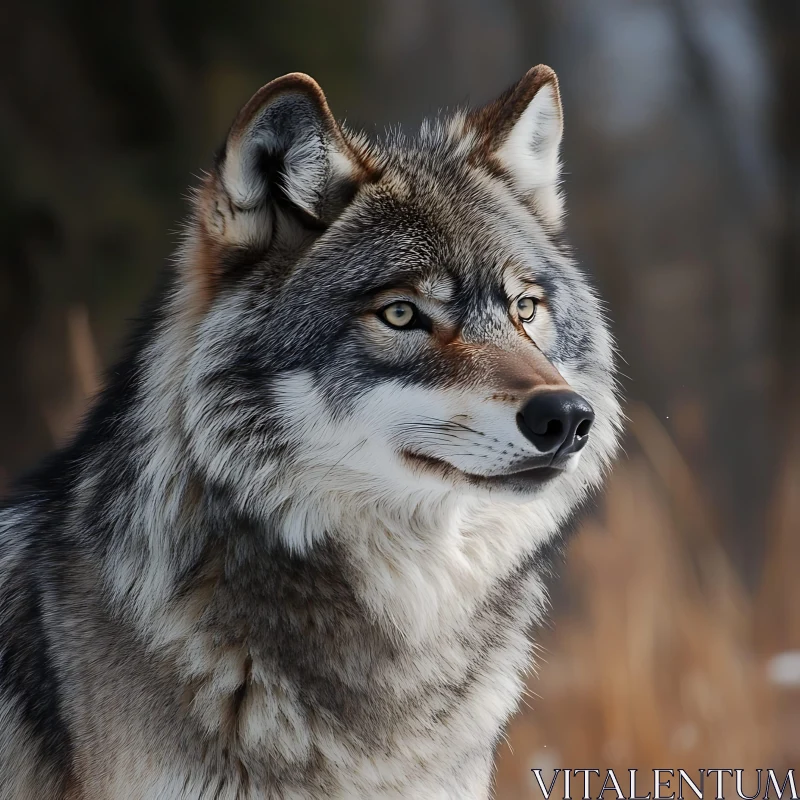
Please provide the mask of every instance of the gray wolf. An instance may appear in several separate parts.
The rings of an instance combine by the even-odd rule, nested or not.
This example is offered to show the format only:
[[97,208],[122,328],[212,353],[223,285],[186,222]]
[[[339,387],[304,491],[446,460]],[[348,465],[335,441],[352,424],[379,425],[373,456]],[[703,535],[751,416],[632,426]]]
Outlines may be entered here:
[[548,555],[574,510],[600,484],[613,456],[619,428],[613,345],[597,296],[560,241],[563,221],[558,168],[563,116],[555,74],[541,65],[489,105],[427,121],[415,137],[395,132],[374,143],[336,123],[320,87],[306,75],[290,74],[263,87],[238,114],[210,172],[195,191],[182,245],[129,344],[74,440],[20,484],[0,514],[0,798],[51,800],[250,798],[485,798],[492,792],[493,750],[520,698],[532,653],[528,630],[545,614]]

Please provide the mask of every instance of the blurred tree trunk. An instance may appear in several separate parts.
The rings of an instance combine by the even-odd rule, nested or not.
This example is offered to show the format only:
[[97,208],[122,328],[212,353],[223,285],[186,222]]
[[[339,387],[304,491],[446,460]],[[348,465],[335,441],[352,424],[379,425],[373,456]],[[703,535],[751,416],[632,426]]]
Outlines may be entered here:
[[587,0],[551,0],[554,60],[561,73],[566,109],[566,157],[573,232],[610,303],[623,357],[627,396],[647,403],[676,438],[701,484],[712,488],[736,561],[752,578],[760,544],[758,536],[773,462],[770,367],[772,262],[767,253],[765,217],[770,190],[768,148],[764,131],[765,83],[760,42],[754,34],[750,11],[743,1],[702,3],[614,0],[600,4]]
[[510,0],[380,0],[373,12],[370,58],[370,79],[366,88],[367,100],[364,104],[377,125],[400,123],[414,130],[425,116],[433,116],[441,109],[487,102],[520,77],[528,68],[542,60],[535,52],[539,37],[530,38],[520,25],[519,4]]
[[777,245],[775,256],[777,272],[777,321],[779,368],[779,413],[784,421],[783,432],[787,431],[792,420],[796,426],[800,420],[798,405],[800,398],[800,104],[800,4],[786,0],[762,0],[760,7],[768,35],[768,51],[772,57],[774,80],[773,96],[772,133],[778,161],[778,187],[779,193]]

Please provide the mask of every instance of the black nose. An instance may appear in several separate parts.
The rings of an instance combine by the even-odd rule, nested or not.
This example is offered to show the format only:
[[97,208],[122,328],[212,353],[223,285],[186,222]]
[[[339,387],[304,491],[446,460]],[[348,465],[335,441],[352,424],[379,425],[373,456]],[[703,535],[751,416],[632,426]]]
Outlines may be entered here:
[[569,390],[542,390],[533,394],[525,403],[517,416],[517,424],[523,435],[543,453],[565,455],[579,450],[587,443],[589,432],[594,420],[593,408],[579,394]]

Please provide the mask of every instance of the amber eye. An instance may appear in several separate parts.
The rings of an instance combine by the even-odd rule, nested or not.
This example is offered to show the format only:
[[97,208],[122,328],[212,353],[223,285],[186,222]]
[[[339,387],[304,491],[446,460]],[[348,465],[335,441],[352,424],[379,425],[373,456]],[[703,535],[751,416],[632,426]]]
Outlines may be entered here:
[[524,322],[531,322],[535,317],[539,299],[532,297],[522,297],[516,302],[517,309],[520,319]]
[[412,325],[417,316],[417,308],[412,304],[405,301],[398,301],[392,303],[381,309],[380,315],[385,322],[391,326],[398,329],[407,328]]

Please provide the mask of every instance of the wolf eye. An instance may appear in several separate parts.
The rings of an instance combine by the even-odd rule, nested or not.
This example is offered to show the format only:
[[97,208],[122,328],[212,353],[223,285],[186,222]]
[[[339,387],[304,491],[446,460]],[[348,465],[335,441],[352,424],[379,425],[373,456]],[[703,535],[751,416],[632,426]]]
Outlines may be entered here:
[[523,322],[531,322],[535,317],[539,299],[532,297],[522,297],[516,303],[519,316]]
[[400,329],[403,328],[409,328],[415,321],[417,317],[417,308],[412,304],[405,301],[398,301],[392,303],[381,309],[380,315],[384,321],[392,327]]

